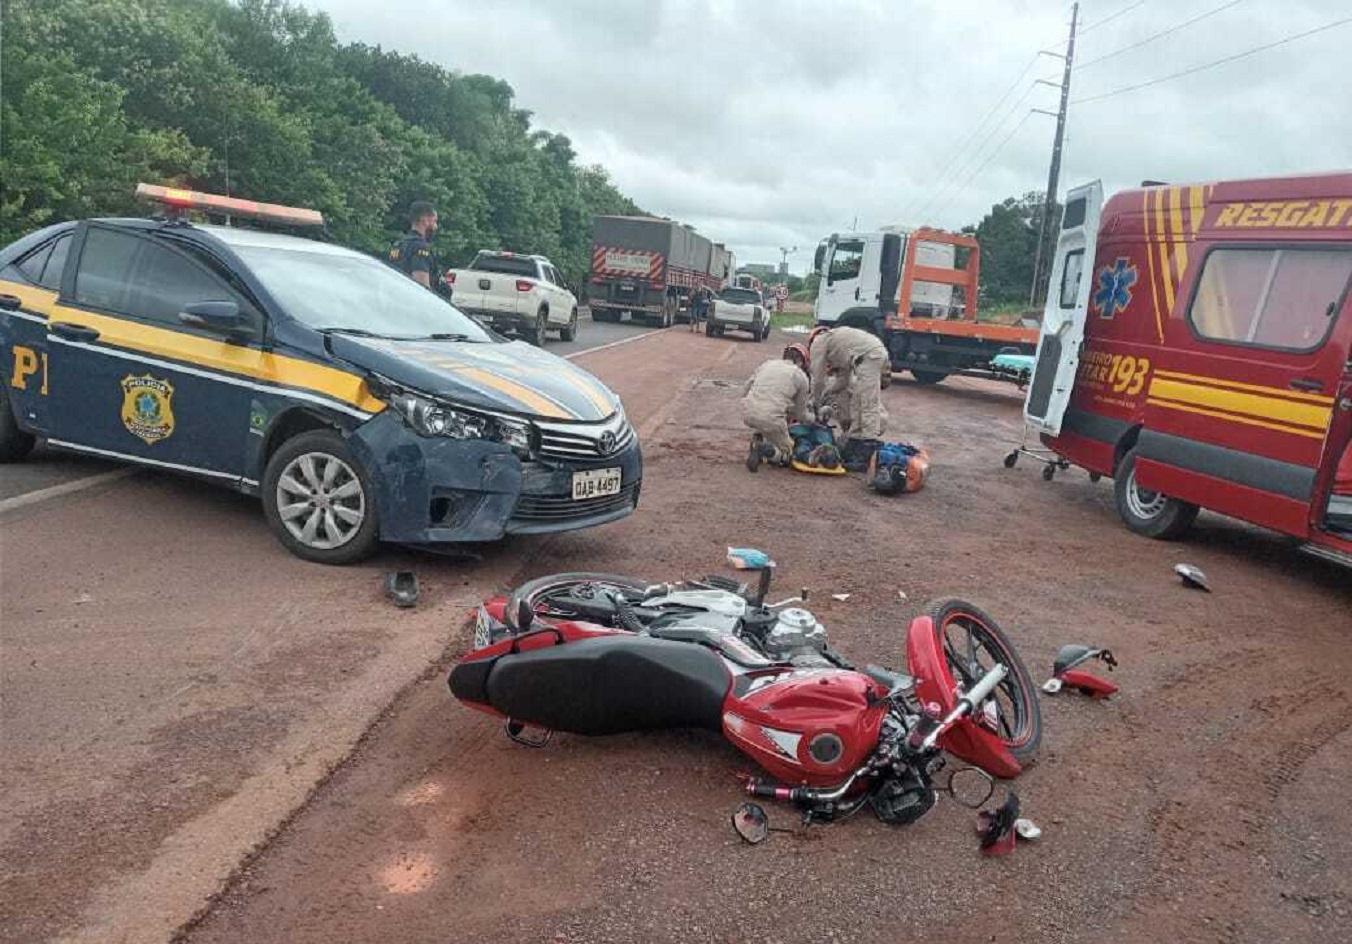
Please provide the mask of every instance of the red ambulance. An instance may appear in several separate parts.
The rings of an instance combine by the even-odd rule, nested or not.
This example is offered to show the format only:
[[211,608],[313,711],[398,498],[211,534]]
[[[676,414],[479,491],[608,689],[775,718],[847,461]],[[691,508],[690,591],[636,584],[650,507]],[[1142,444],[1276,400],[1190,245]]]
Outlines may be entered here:
[[1053,268],[1036,365],[1024,407],[1025,419],[1055,453],[1095,474],[1114,477],[1117,510],[1130,530],[1158,539],[1181,536],[1202,507],[1300,538],[1307,553],[1352,566],[1352,172],[1183,186],[1148,186],[1114,195],[1105,205],[1099,182],[1069,192]]

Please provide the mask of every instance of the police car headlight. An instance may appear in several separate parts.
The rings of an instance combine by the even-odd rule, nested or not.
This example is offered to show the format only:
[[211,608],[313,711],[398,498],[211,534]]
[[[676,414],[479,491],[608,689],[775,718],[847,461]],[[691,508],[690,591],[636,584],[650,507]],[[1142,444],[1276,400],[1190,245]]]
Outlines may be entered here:
[[411,393],[403,392],[391,395],[388,399],[390,405],[418,435],[426,437],[443,437],[457,439],[483,439],[502,442],[523,458],[530,458],[533,451],[533,429],[528,423],[482,415]]

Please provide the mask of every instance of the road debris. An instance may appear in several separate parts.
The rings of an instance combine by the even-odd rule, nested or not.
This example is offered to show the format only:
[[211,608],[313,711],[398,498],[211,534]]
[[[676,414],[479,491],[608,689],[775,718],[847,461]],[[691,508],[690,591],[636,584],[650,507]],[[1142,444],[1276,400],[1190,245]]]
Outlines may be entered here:
[[416,575],[411,571],[391,571],[386,574],[384,587],[386,596],[399,608],[411,608],[418,602],[420,591]]
[[1210,593],[1211,589],[1205,573],[1199,568],[1193,565],[1185,563],[1178,563],[1174,568],[1175,573],[1180,577],[1184,586]]

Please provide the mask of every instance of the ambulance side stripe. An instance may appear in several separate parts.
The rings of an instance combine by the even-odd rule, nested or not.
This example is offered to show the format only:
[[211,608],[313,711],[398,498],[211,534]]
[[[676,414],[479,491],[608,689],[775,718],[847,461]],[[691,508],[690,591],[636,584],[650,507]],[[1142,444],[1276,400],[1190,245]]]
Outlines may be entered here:
[[1332,413],[1331,407],[1291,401],[1249,392],[1242,392],[1157,377],[1151,380],[1148,396],[1201,407],[1217,409],[1307,429],[1322,438],[1327,429]]
[[1155,313],[1155,317],[1160,343],[1164,343],[1163,313],[1161,303],[1152,244],[1151,219],[1151,191],[1147,189],[1144,193],[1144,202],[1143,222],[1145,233],[1145,244],[1150,277],[1151,299]]
[[1164,291],[1164,299],[1166,303],[1166,310],[1172,313],[1174,306],[1174,291],[1171,270],[1172,265],[1169,250],[1165,209],[1166,194],[1161,192],[1157,194],[1156,205],[1156,238],[1161,266],[1160,274]]
[[1182,188],[1170,188],[1170,220],[1172,225],[1171,238],[1176,241],[1175,249],[1176,269],[1176,281],[1181,283],[1188,264],[1188,256],[1185,235],[1182,205]]
[[1156,378],[1187,381],[1210,386],[1256,392],[1278,398],[1331,406],[1334,402],[1334,397],[1277,388],[1173,371],[1158,370],[1154,373]]
[[1151,396],[1146,402],[1151,406],[1185,412],[1271,430],[1323,441],[1325,433],[1312,431],[1299,427],[1282,425],[1276,422],[1269,422],[1243,415],[1238,415],[1219,409],[1211,409],[1167,400]]

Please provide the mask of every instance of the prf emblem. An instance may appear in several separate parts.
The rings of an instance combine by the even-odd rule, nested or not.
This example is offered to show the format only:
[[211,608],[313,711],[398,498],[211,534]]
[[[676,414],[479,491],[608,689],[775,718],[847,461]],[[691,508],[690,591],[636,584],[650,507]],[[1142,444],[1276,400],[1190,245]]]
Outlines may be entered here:
[[121,412],[121,417],[128,431],[150,445],[168,438],[174,431],[175,422],[171,402],[174,390],[170,383],[148,375],[128,376],[121,381],[124,396]]

